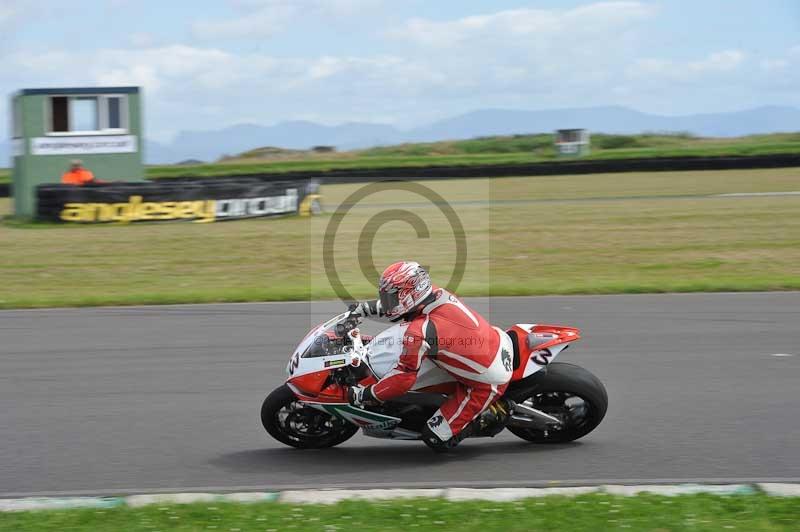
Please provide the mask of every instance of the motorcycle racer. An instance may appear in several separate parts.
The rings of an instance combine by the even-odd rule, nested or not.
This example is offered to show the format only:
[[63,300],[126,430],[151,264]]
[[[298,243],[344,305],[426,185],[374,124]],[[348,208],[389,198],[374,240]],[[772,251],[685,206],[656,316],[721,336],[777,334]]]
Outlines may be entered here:
[[354,386],[347,391],[350,404],[358,406],[371,402],[383,402],[405,394],[414,386],[423,359],[428,359],[452,376],[458,383],[456,390],[427,421],[422,434],[424,442],[436,450],[452,448],[464,438],[493,424],[503,427],[498,418],[507,414],[510,406],[499,400],[511,379],[513,346],[509,337],[503,330],[490,325],[488,321],[445,289],[434,286],[427,271],[414,261],[401,261],[388,266],[380,278],[378,299],[353,305],[350,312],[364,316],[377,316],[408,323],[395,367],[370,387]]

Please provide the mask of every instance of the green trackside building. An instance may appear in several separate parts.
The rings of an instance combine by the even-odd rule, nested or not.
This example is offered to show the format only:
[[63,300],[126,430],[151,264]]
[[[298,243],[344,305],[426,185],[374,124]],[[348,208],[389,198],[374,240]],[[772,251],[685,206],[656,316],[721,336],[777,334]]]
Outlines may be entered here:
[[581,157],[590,154],[590,135],[588,129],[580,129],[560,129],[555,132],[555,145],[557,153],[559,157]]
[[32,217],[36,215],[36,186],[43,184],[59,183],[62,174],[68,170],[71,160],[80,159],[85,167],[94,173],[96,179],[104,181],[140,181],[144,179],[144,170],[142,162],[142,142],[141,95],[138,87],[85,87],[79,88],[24,89],[14,94],[11,99],[12,123],[13,191],[15,216]]

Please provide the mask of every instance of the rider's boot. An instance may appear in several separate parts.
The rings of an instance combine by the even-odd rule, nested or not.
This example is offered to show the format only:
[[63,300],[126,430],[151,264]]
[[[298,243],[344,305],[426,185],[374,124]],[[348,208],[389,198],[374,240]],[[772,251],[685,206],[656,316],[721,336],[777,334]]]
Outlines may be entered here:
[[463,430],[448,440],[442,441],[430,428],[427,424],[424,426],[421,437],[425,444],[436,452],[447,452],[455,448],[460,442],[469,437],[493,437],[504,429],[506,424],[512,413],[515,404],[511,399],[501,398],[494,403],[469,424],[465,426]]
[[435,452],[442,453],[450,451],[456,448],[461,441],[473,434],[474,430],[474,421],[465,426],[463,430],[447,440],[441,440],[431,429],[427,424],[422,429],[421,438],[425,444]]
[[496,401],[470,424],[474,426],[472,435],[478,437],[493,437],[504,429],[507,422],[510,417],[514,407],[514,402],[506,398],[501,398]]

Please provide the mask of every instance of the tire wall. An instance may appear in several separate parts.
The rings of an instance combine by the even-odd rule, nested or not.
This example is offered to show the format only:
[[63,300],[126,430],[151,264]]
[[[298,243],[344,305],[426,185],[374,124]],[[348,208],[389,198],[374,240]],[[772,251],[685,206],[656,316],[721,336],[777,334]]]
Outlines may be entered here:
[[[589,160],[556,161],[526,164],[453,166],[429,166],[421,167],[335,170],[310,172],[295,172],[274,174],[264,173],[241,176],[266,181],[278,180],[296,177],[315,178],[324,183],[353,183],[389,179],[453,179],[497,177],[637,172],[745,169],[794,167],[800,167],[800,154],[780,154],[761,156],[726,157],[695,157]],[[210,178],[188,176],[157,179],[155,181],[202,181]]]

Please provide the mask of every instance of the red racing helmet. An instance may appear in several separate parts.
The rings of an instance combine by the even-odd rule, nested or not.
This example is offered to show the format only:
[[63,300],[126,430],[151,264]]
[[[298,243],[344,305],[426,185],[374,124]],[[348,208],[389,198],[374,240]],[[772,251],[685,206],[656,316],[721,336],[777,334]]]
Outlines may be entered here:
[[427,271],[416,262],[410,261],[401,261],[392,264],[383,271],[379,283],[379,298],[382,312],[389,318],[398,318],[411,311],[432,293],[432,286],[430,277]]

